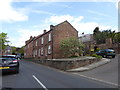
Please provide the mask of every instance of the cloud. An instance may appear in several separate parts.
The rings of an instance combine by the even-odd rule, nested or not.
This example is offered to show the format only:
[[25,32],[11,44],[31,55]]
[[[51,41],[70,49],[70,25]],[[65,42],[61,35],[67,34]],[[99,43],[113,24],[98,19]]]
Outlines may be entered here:
[[12,0],[0,0],[0,21],[9,22],[23,21],[28,20],[28,16],[24,15],[22,12],[18,11],[14,8],[12,6]]
[[33,30],[23,29],[19,29],[17,32],[19,36],[15,37],[17,38],[13,37],[10,37],[8,40],[12,42],[12,46],[20,47],[24,45],[25,45],[25,41],[29,39],[31,35],[32,36],[34,36],[32,37],[37,36],[43,33],[43,30]]
[[84,16],[74,17],[75,16],[66,15],[63,15],[59,16],[52,16],[46,19],[45,22],[49,24],[51,23],[56,24],[58,24],[66,20],[70,22],[73,26],[74,27],[79,31],[79,35],[83,32],[86,34],[92,34],[94,29],[96,28],[94,27],[99,27],[101,31],[102,30],[105,30],[110,29],[113,27],[106,25],[102,25],[95,22],[85,22],[81,21],[84,19]]
[[92,34],[94,29],[96,28],[94,27],[99,27],[101,31],[102,30],[112,29],[112,26],[104,25],[98,24],[100,23],[92,22],[84,22],[82,21],[86,18],[83,16],[76,17],[69,15],[60,15],[62,16],[58,15],[60,16],[52,16],[48,18],[46,18],[44,22],[41,24],[37,25],[33,25],[33,29],[29,30],[30,29],[19,29],[18,32],[20,36],[12,41],[13,42],[18,42],[13,44],[15,45],[13,46],[21,46],[25,45],[25,41],[29,39],[31,35],[32,36],[37,36],[43,33],[44,28],[45,29],[49,30],[50,29],[49,27],[51,24],[56,25],[66,20],[70,22],[73,27],[75,27],[78,32],[79,36],[84,32],[86,34]]
[[77,23],[81,21],[84,17],[82,16],[76,18],[72,16],[68,15],[60,15],[62,16],[58,15],[60,16],[54,15],[56,16],[52,16],[46,19],[45,22],[50,23],[52,23],[57,24],[62,22],[66,20],[68,20],[70,22],[76,22]]

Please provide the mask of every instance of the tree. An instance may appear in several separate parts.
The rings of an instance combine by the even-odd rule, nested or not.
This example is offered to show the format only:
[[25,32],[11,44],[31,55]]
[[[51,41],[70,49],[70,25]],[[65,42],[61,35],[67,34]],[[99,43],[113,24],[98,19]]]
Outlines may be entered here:
[[20,48],[13,46],[12,47],[12,53],[15,54],[19,53],[22,54],[24,53],[24,46],[23,46]]
[[93,32],[93,35],[95,35],[99,33],[100,33],[99,28],[100,27],[96,27]]
[[77,38],[71,37],[66,39],[65,39],[60,42],[60,48],[63,52],[66,57],[71,56],[75,56],[76,53],[80,55],[81,52],[82,54],[82,48],[83,50],[84,46]]
[[18,53],[24,54],[24,46],[22,46],[22,47],[18,49]]
[[117,33],[116,33],[113,40],[114,40],[114,43],[120,43],[120,32],[119,32]]
[[8,36],[7,38],[7,33],[2,33],[4,32],[0,33],[0,47],[2,47],[2,49],[5,49],[7,45],[5,44],[8,44],[9,41],[7,40]]
[[[116,34],[115,31],[111,31],[111,30],[112,29],[108,30],[99,31],[99,29],[100,28],[96,27],[93,32],[94,40],[95,40],[97,44],[101,44],[105,43],[107,38],[111,38],[114,43],[115,39],[114,41],[115,37]],[[116,37],[117,37],[118,36],[116,36]]]

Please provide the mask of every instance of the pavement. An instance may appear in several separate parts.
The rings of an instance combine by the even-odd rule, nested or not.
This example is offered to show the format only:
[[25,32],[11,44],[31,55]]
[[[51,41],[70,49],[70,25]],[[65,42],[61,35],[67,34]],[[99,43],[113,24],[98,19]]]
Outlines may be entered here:
[[108,63],[112,61],[110,60],[112,59],[102,58],[102,60],[98,62],[91,64],[86,66],[73,69],[67,70],[69,72],[80,72],[88,70],[93,69],[100,66]]

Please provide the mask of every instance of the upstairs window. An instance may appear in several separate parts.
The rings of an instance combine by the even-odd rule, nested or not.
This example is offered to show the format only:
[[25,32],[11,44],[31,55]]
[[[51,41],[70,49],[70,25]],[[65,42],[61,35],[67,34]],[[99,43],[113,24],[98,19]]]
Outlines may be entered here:
[[49,33],[48,40],[49,41],[51,41],[51,33]]
[[36,40],[36,47],[38,43]]
[[28,43],[28,47],[29,49],[29,45]]
[[43,44],[44,40],[43,36],[41,39],[41,44]]

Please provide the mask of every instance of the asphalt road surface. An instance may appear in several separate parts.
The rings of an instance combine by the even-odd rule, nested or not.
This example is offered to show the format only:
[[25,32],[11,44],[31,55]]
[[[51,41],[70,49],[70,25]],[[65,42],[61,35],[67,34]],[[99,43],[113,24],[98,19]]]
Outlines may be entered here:
[[119,53],[116,57],[111,59],[111,62],[110,62],[106,64],[91,70],[82,72],[71,72],[74,74],[85,77],[90,79],[95,80],[102,82],[108,83],[112,85],[118,86],[119,85],[120,87],[120,83],[118,83],[118,76],[119,74],[120,75],[119,73],[118,75],[118,70],[120,69],[120,61],[117,61],[120,59],[120,55]]
[[19,74],[6,74],[2,76],[2,88],[42,88],[46,90],[48,90],[48,88],[115,88],[116,86],[109,84],[93,80],[91,80],[91,79],[76,75],[71,73],[65,72],[55,69],[45,66],[31,62],[23,60],[21,60],[20,63],[20,70]]

